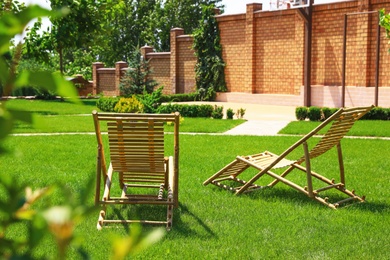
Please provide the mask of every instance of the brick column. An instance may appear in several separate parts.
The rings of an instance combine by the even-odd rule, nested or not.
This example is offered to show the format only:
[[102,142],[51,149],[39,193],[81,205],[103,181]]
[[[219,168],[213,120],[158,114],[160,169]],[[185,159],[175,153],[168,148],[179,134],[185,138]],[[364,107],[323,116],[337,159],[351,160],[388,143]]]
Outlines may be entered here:
[[[375,53],[375,50],[367,51],[370,47],[370,39],[371,41],[370,35],[371,33],[375,34],[375,29],[371,29],[372,19],[377,19],[378,14],[364,14],[359,16],[357,20],[358,25],[357,26],[357,35],[360,35],[360,42],[364,44],[356,55],[359,57],[362,62],[361,68],[359,68],[359,71],[366,71],[365,75],[360,75],[361,79],[360,79],[363,84],[367,87],[372,86],[370,83],[370,77],[375,78],[375,68],[373,65],[376,63],[370,63],[376,58],[371,58],[370,55],[371,53]],[[371,0],[358,0],[358,12],[366,12],[371,11]],[[355,85],[354,82],[351,84]]]
[[115,80],[114,85],[115,83],[115,91],[117,96],[121,95],[119,85],[120,85],[120,81],[123,73],[122,74],[122,69],[128,67],[128,64],[126,62],[120,61],[115,63]]
[[98,69],[103,68],[104,68],[104,64],[100,62],[96,62],[92,64],[93,69],[92,71],[93,81],[92,90],[92,94],[95,95],[99,94],[99,78]]
[[251,93],[255,93],[256,70],[255,65],[255,49],[256,45],[255,38],[256,29],[254,16],[254,12],[262,9],[262,4],[256,3],[247,4],[246,13],[246,27],[245,31],[246,35],[246,58],[247,56],[245,79],[244,84],[245,84],[244,88]]
[[172,94],[176,94],[178,89],[178,79],[177,81],[178,74],[178,70],[177,72],[178,67],[179,53],[179,49],[177,45],[177,37],[181,35],[184,35],[184,29],[178,28],[172,28],[170,32],[170,46],[171,50],[170,63],[170,70],[171,86],[172,90],[171,92]]
[[145,60],[146,58],[147,60],[147,54],[153,52],[153,47],[145,45],[146,46],[141,47],[140,52],[141,50],[141,54]]

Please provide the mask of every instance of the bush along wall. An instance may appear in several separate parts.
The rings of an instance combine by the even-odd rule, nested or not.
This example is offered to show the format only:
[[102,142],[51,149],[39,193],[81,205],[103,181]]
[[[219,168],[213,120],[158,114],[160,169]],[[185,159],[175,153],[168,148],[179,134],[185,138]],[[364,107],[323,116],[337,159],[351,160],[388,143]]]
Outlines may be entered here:
[[[162,113],[170,113],[179,112],[182,117],[201,117],[208,118],[212,117],[216,119],[220,119],[223,118],[223,107],[215,106],[204,104],[199,105],[177,104],[172,104],[170,103],[165,105],[159,105],[155,110],[151,111],[143,111],[139,110],[133,112]],[[101,110],[105,112],[123,112],[130,111],[129,109],[135,106],[130,102],[133,100],[141,101],[138,95],[138,99],[134,98],[108,97],[101,97],[97,102],[97,107]],[[135,107],[140,108],[138,102]]]
[[[309,107],[299,106],[301,107],[296,107],[295,111],[295,115],[297,120],[302,121],[308,119],[311,121],[324,121],[337,111],[338,111],[338,108],[319,107],[313,106]],[[360,119],[364,120],[390,120],[390,108],[375,107]]]

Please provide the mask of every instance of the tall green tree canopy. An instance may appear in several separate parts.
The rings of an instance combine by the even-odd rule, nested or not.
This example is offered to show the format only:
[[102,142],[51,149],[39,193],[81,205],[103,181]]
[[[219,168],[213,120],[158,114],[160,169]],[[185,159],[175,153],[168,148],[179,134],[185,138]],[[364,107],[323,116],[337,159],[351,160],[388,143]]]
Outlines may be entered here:
[[116,61],[125,61],[129,60],[135,47],[151,43],[151,39],[148,27],[152,23],[153,13],[156,4],[155,0],[123,0],[109,3],[105,6],[103,16],[101,19],[102,27],[102,32],[99,36],[98,34],[96,42],[100,61],[104,62],[109,65],[113,65]]
[[170,51],[170,29],[177,27],[183,28],[190,35],[200,24],[203,12],[202,5],[212,5],[224,8],[219,4],[222,0],[102,0],[98,1],[92,0],[50,0],[52,10],[65,7],[71,11],[67,16],[57,20],[51,19],[52,28],[42,32],[40,20],[31,29],[27,37],[24,58],[33,59],[46,64],[56,61],[59,65],[55,68],[67,75],[71,75],[84,67],[91,67],[91,63],[95,61],[103,62],[108,66],[112,66],[118,61],[129,61],[136,46],[142,46],[147,45],[152,46],[158,51]]
[[223,10],[224,6],[219,3],[223,0],[159,0],[158,6],[160,10],[156,10],[157,17],[154,31],[157,36],[153,46],[159,51],[170,51],[170,30],[173,28],[180,28],[184,29],[185,33],[192,34],[195,29],[199,27],[202,18],[203,12],[202,6],[214,6]]

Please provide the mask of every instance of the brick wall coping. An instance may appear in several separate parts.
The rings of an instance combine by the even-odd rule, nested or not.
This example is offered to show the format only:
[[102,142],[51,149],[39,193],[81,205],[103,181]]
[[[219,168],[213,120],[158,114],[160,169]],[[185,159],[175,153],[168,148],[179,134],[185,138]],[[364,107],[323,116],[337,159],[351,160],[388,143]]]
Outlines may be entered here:
[[115,71],[115,68],[98,68],[100,69],[96,69],[99,71],[105,73],[103,72],[108,72]]
[[98,68],[98,70],[101,70],[99,71],[104,70],[115,70],[115,68]]
[[193,36],[190,35],[180,35],[176,37],[177,39],[184,38],[188,38]]
[[184,37],[178,36],[177,39],[178,42],[184,42],[188,41],[193,40],[193,37],[189,35],[187,35]]
[[219,15],[215,16],[218,21],[228,21],[241,20],[245,20],[246,18],[246,14],[233,14],[227,15],[221,14],[223,15]]
[[159,52],[155,53],[149,53],[148,52],[147,57],[158,58],[169,58],[171,54],[171,52]]
[[254,16],[255,18],[264,17],[273,17],[277,15],[287,15],[285,14],[291,15],[295,14],[295,10],[293,9],[282,9],[280,10],[272,10],[258,11],[254,12]]

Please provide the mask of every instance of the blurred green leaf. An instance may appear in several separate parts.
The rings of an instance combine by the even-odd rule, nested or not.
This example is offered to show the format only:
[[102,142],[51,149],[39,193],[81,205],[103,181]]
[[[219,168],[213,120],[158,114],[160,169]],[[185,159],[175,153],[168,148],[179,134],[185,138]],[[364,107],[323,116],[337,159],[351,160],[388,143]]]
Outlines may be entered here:
[[64,97],[70,98],[71,102],[80,103],[77,91],[71,82],[67,81],[61,74],[57,73],[52,73],[44,71],[36,72],[24,71],[19,74],[17,80],[16,78],[15,87],[18,88],[24,87],[27,85],[33,85],[41,87],[54,92]]
[[15,14],[7,12],[3,15],[0,21],[0,55],[8,51],[9,47],[10,40],[16,35],[22,33],[24,29],[31,20],[35,18],[49,16],[53,18],[58,18],[63,16],[69,13],[69,9],[65,8],[53,11],[43,8],[38,5],[30,5],[29,7]]
[[117,237],[112,239],[113,243],[112,247],[113,251],[111,258],[116,260],[125,259],[129,255],[133,255],[138,253],[155,243],[162,239],[166,232],[165,228],[158,228],[154,229],[149,233],[146,234],[142,232],[142,229],[140,225],[133,225],[131,229],[131,234],[127,237],[120,237],[122,238]]

